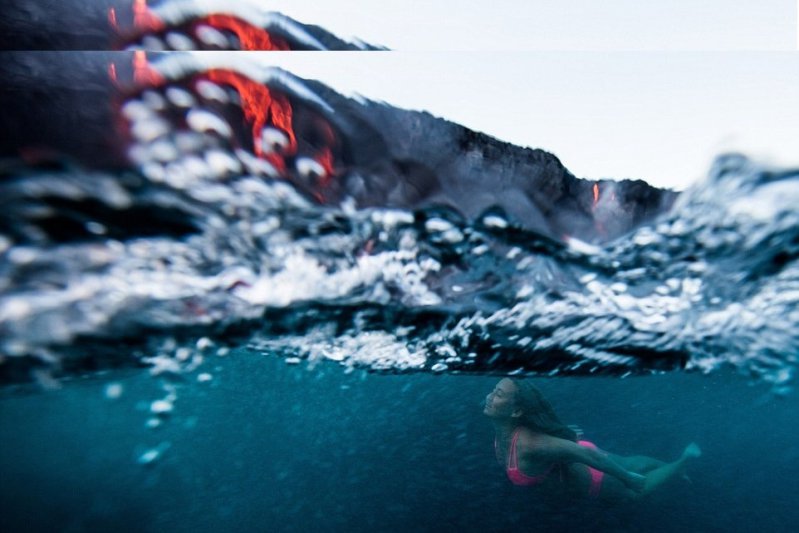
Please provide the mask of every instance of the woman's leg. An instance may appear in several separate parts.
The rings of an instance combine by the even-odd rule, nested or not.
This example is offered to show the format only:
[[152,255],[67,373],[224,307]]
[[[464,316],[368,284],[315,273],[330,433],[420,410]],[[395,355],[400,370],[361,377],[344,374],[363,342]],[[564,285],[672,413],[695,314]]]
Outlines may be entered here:
[[686,462],[701,455],[701,450],[695,443],[691,443],[685,449],[682,455],[678,460],[671,463],[666,463],[646,473],[646,484],[643,494],[649,494],[677,475],[682,473],[683,468]]
[[628,470],[641,474],[645,474],[653,470],[667,465],[667,462],[650,457],[641,455],[639,456],[620,456],[613,454],[609,454],[610,458]]

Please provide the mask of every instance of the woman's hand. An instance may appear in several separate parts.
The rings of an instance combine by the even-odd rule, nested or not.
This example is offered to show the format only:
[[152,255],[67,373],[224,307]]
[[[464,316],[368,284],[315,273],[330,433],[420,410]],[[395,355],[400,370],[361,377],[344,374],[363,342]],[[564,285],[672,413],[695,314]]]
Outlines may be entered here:
[[642,493],[645,489],[646,481],[646,477],[637,473],[629,472],[629,474],[625,479],[624,483],[628,488],[637,493]]

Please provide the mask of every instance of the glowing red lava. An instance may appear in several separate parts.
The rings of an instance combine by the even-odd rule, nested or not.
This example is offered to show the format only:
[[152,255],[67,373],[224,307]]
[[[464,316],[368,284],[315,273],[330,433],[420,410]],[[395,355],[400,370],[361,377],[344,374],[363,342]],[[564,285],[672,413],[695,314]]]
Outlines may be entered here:
[[150,10],[146,3],[146,0],[134,0],[133,7],[133,22],[135,29],[140,30],[159,31],[165,27],[164,23]]
[[321,186],[326,186],[332,178],[334,174],[334,168],[333,155],[329,147],[324,147],[319,153],[316,159],[322,166],[325,170],[325,174],[320,183]]
[[163,77],[154,69],[148,64],[146,53],[142,50],[133,51],[133,79],[136,84],[151,86],[163,84]]
[[108,71],[109,77],[114,85],[118,85],[118,79],[115,64],[111,63],[108,66]]
[[290,48],[287,42],[279,37],[273,36],[263,29],[255,26],[237,17],[224,14],[213,14],[199,19],[195,24],[206,24],[220,30],[226,30],[233,33],[238,37],[242,50],[251,51],[288,51]]
[[116,11],[114,7],[110,7],[108,11],[108,20],[109,24],[113,29],[115,31],[119,31],[119,26],[117,20]]
[[261,142],[262,129],[268,124],[272,124],[283,131],[289,137],[289,145],[286,155],[295,153],[297,146],[296,138],[292,126],[292,108],[287,97],[273,92],[267,87],[240,74],[233,71],[221,69],[213,69],[204,73],[204,77],[210,81],[231,86],[239,93],[243,112],[247,121],[252,127],[253,151],[257,156],[267,160],[274,165],[280,171],[285,170],[285,162],[278,154],[265,154]]

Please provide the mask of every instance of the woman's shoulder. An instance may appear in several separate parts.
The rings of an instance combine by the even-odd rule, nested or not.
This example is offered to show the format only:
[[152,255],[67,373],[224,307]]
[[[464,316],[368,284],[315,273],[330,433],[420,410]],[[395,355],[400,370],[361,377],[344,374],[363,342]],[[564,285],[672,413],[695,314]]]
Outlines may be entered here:
[[524,426],[520,426],[517,430],[518,434],[517,441],[517,445],[528,446],[535,446],[548,443],[552,439],[557,439],[557,438],[537,430]]
[[518,430],[517,449],[522,453],[543,453],[556,446],[565,440],[527,427],[520,427]]

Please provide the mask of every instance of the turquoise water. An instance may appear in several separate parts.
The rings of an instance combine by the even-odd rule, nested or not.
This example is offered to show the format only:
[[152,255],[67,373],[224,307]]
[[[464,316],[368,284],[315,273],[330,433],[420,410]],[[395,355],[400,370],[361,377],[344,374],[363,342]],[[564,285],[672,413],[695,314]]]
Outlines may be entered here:
[[[580,425],[588,437],[612,453],[676,457],[686,443],[695,439],[705,452],[689,471],[692,483],[678,480],[644,501],[607,509],[555,501],[534,490],[511,486],[492,454],[493,429],[478,405],[497,379],[489,376],[437,375],[382,375],[348,372],[333,364],[287,364],[280,358],[240,350],[206,363],[202,370],[168,383],[140,369],[64,381],[58,389],[6,388],[0,401],[1,528],[6,531],[443,531],[569,530],[577,527],[613,531],[789,531],[799,518],[795,505],[799,452],[795,422],[797,396],[774,397],[766,385],[750,385],[742,377],[721,373],[710,376],[675,374],[623,379],[611,378],[536,380],[565,421]],[[174,408],[158,427],[148,427],[153,402],[171,395]],[[151,463],[142,464],[148,451],[161,452]],[[213,376],[208,381],[196,381],[203,372]]]

